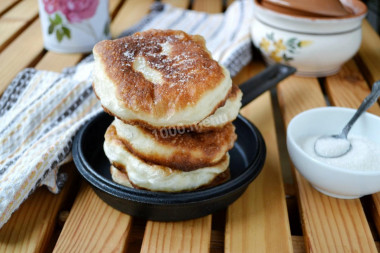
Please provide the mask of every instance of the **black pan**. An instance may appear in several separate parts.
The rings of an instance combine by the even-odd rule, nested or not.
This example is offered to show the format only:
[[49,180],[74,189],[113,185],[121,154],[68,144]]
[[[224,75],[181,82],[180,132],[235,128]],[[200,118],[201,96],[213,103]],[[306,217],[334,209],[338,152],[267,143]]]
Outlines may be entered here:
[[[173,193],[154,192],[126,187],[113,182],[110,173],[110,164],[103,151],[104,134],[107,128],[112,123],[113,118],[105,113],[100,113],[80,129],[74,140],[73,147],[73,158],[78,170],[85,180],[89,182],[98,196],[109,205],[125,213],[147,219],[161,221],[174,221],[190,219],[201,217],[227,207],[240,196],[261,171],[266,157],[266,147],[261,134],[255,126],[240,114],[234,122],[238,138],[232,150],[229,151],[230,157],[230,163],[231,179],[225,183],[214,187],[191,192]],[[240,86],[243,93],[242,105],[244,106],[265,91],[276,85],[280,81],[295,72],[294,68],[283,65],[273,65]]]

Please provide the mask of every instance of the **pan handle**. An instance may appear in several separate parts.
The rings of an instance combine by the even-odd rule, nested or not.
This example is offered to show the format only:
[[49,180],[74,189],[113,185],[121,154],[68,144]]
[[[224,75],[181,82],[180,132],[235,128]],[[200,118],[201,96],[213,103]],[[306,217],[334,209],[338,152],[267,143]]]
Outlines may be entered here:
[[289,66],[281,64],[275,64],[268,67],[264,70],[239,86],[243,93],[242,102],[242,108],[249,103],[257,97],[266,91],[273,87],[282,80],[296,72],[296,68]]

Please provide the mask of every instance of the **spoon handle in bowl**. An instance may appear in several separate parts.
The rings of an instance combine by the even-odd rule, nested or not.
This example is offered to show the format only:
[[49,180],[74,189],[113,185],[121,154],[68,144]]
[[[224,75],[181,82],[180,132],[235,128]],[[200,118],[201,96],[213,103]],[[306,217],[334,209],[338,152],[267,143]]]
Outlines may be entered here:
[[373,84],[371,93],[364,99],[362,103],[359,107],[354,115],[343,129],[341,135],[345,137],[347,137],[348,133],[353,125],[359,117],[359,116],[376,102],[380,95],[380,79]]

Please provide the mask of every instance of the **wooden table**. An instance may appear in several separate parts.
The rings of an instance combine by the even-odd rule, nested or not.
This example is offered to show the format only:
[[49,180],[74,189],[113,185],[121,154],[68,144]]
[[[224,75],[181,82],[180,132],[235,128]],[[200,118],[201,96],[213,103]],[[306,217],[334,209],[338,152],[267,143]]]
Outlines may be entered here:
[[[86,182],[81,180],[72,162],[63,168],[70,174],[70,180],[59,195],[50,194],[45,188],[38,189],[13,215],[10,220],[0,231],[0,252],[112,252],[305,252],[378,252],[380,225],[380,193],[354,200],[342,200],[328,197],[317,192],[295,169],[289,161],[284,139],[286,126],[295,115],[307,109],[326,106],[326,100],[332,105],[356,108],[370,91],[369,84],[380,78],[380,38],[365,20],[363,24],[363,41],[360,50],[354,59],[345,64],[338,74],[325,78],[305,78],[293,76],[280,83],[275,91],[265,93],[242,110],[242,114],[253,122],[263,134],[267,147],[267,156],[263,171],[239,199],[225,210],[202,218],[181,222],[153,222],[131,217],[112,208],[101,201]],[[43,48],[37,0],[0,0],[0,95],[20,70],[26,67],[58,71],[65,67],[74,65],[83,58],[83,54],[60,54],[47,51]],[[110,0],[111,26],[112,35],[116,36],[147,13],[153,0]],[[172,0],[168,2],[176,6],[214,13],[220,12],[232,1]],[[234,83],[241,83],[266,67],[257,55],[254,60],[233,79]],[[380,116],[380,107],[377,103],[369,111]]]

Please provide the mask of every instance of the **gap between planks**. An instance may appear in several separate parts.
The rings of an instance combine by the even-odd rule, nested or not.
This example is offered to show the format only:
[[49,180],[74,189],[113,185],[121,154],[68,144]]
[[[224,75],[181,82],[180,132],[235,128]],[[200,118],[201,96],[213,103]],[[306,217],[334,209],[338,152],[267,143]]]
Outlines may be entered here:
[[[329,77],[325,78],[325,83],[327,94],[333,106],[338,106],[350,108],[358,108],[364,99],[370,92],[370,88],[366,81],[365,82],[364,76],[360,73],[359,68],[353,60],[349,60],[342,68],[339,74]],[[380,219],[380,193],[376,193],[371,196],[372,202],[376,211],[372,213],[374,217],[372,218],[376,221]],[[371,107],[367,111],[380,117],[380,105],[376,103]],[[376,222],[377,231],[380,232],[380,228],[379,223]],[[362,65],[365,61],[361,61]]]
[[[34,61],[40,57],[43,52],[43,44],[39,20],[36,20],[27,28],[9,45],[4,49],[0,55],[0,76],[2,77],[0,81],[0,93],[1,95],[6,88],[19,71],[26,67],[30,66]],[[34,43],[27,43],[32,41]]]
[[0,0],[2,1],[0,7],[0,16],[1,16],[12,8],[18,4],[21,0]]
[[75,186],[78,180],[74,180],[73,177],[78,175],[74,171],[74,167],[72,163],[64,166],[63,171],[67,172],[71,180],[67,182],[59,196],[53,194],[47,190],[45,186],[37,189],[35,193],[31,195],[11,217],[9,221],[0,229],[0,252],[43,252],[47,249],[50,242],[49,238],[52,234],[54,229],[57,215],[59,211],[65,204],[67,197],[77,190]]
[[[59,210],[72,194],[78,187],[71,187],[76,181],[71,173],[68,181],[65,186],[62,192],[57,196],[47,192],[46,189],[39,189],[23,204],[20,207],[0,232],[0,237],[1,241],[0,246],[1,250],[5,248],[12,251],[13,248],[23,249],[23,252],[39,252],[48,247],[51,251],[52,245],[57,240],[53,238],[52,232],[57,230],[56,218]],[[37,68],[56,71],[60,71],[63,67],[67,67],[75,64],[81,58],[81,54],[58,54],[49,52],[40,60],[39,55],[33,57],[27,58],[27,62],[21,64],[30,64],[29,59],[33,62],[39,61]],[[21,43],[27,43],[32,39],[28,36],[38,29],[39,31],[41,26],[33,24],[32,27],[28,27],[27,35],[23,34],[19,35],[24,39],[22,40],[18,39],[17,43],[27,49],[29,48]],[[120,4],[122,0],[110,0],[110,9],[111,15]],[[18,231],[26,231],[17,229],[19,226],[26,227],[32,235],[27,237],[20,236]],[[14,240],[15,235],[18,239],[16,244],[8,245],[6,237],[10,240]],[[68,165],[74,171],[74,163]],[[39,203],[40,198],[44,200],[43,204]],[[28,218],[26,224],[24,221],[25,216]],[[8,228],[9,226],[13,228],[10,233]],[[39,51],[43,52],[41,43]],[[30,212],[31,206],[33,206],[33,212]],[[20,57],[19,61],[21,62],[24,58]],[[41,218],[41,214],[48,214]],[[38,46],[35,50],[38,51]],[[48,246],[45,245],[48,241]],[[12,51],[8,54],[11,55]],[[33,22],[37,23],[38,21]]]
[[38,6],[35,2],[35,0],[24,0],[11,9],[2,16],[0,18],[0,34],[1,32],[0,41],[0,52],[8,45],[29,25],[38,17]]
[[[291,238],[289,220],[287,211],[281,167],[277,145],[276,132],[273,114],[273,110],[269,90],[241,110],[241,113],[256,125],[264,137],[267,149],[267,157],[262,171],[258,177],[251,183],[244,194],[235,202],[228,207],[225,240],[225,252],[249,252],[252,248],[260,252],[292,252]],[[234,79],[234,83],[240,83],[244,81],[247,76],[251,77],[255,74],[264,69],[263,63],[252,63],[244,68],[238,76]]]
[[380,71],[379,67],[380,55],[380,37],[378,33],[373,29],[367,20],[363,20],[362,28],[363,30],[362,32],[363,36],[361,46],[357,55],[356,59],[358,60],[360,69],[365,76],[366,80],[371,84],[375,81],[380,79]]
[[[97,196],[87,183],[84,183],[75,201],[72,209],[59,237],[54,252],[66,252],[84,250],[83,245],[88,248],[98,252],[107,251],[111,249],[115,252],[124,252],[129,239],[132,218],[128,215],[124,214],[109,206],[101,200]],[[141,19],[148,11],[153,0],[129,0],[123,4],[120,8],[117,8],[117,13],[111,24],[111,32],[114,37],[118,36],[121,32]],[[103,215],[98,215],[100,210]],[[94,237],[98,238],[95,241]]]

